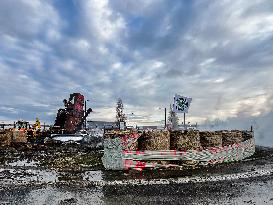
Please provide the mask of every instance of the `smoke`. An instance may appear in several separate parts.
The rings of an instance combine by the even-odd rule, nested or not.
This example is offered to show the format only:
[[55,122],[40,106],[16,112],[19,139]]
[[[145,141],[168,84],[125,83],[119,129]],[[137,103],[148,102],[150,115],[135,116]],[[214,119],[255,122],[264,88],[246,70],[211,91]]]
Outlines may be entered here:
[[204,121],[199,127],[202,130],[230,130],[234,129],[245,130],[250,130],[251,126],[253,127],[256,144],[262,146],[273,147],[273,111],[272,111],[267,114],[259,116],[253,117],[239,116],[241,117],[228,118],[228,119],[224,121],[219,119],[209,120]]

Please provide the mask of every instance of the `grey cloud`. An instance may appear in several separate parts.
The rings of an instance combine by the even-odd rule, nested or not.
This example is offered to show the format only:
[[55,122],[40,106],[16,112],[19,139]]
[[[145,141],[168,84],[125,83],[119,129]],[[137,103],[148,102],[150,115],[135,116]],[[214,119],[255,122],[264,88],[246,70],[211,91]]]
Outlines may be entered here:
[[12,0],[8,1],[0,1],[0,33],[18,37],[30,39],[34,35],[41,34],[42,29],[48,26],[53,27],[57,26],[59,20],[53,7],[48,4],[44,2],[38,1],[17,1]]
[[[145,16],[136,16],[136,21],[140,21],[139,26],[135,29],[130,30],[128,34],[128,38],[126,41],[129,45],[131,49],[135,50],[136,49],[140,51],[145,55],[148,55],[149,57],[162,56],[172,51],[172,49],[178,46],[180,41],[181,37],[186,32],[190,25],[190,20],[192,20],[192,13],[190,3],[177,2],[170,4],[166,1],[161,4],[156,3],[154,6],[152,11]],[[132,26],[137,23],[133,21]],[[166,23],[163,22],[166,21]]]
[[[15,11],[16,7],[7,2],[1,3],[1,9],[5,8],[10,14],[6,17],[0,14],[1,30],[0,36],[11,40],[0,40],[0,87],[5,97],[0,105],[26,111],[23,116],[30,119],[35,117],[35,113],[40,113],[42,117],[52,122],[54,114],[61,105],[62,100],[68,96],[70,92],[82,92],[90,102],[90,106],[101,111],[100,117],[108,114],[107,109],[115,106],[116,99],[121,96],[126,107],[136,114],[135,118],[141,118],[156,122],[154,108],[159,106],[168,108],[174,93],[179,93],[194,98],[190,109],[189,120],[194,119],[200,120],[217,116],[224,119],[233,117],[253,119],[247,109],[254,109],[264,115],[271,110],[262,108],[272,106],[272,50],[272,35],[268,33],[262,33],[256,36],[251,31],[239,33],[238,28],[248,23],[240,20],[259,15],[270,15],[266,6],[258,6],[248,1],[243,1],[236,3],[229,1],[199,1],[188,3],[184,1],[125,1],[110,1],[105,6],[110,13],[104,21],[108,26],[105,32],[111,27],[111,22],[115,25],[120,18],[124,20],[124,27],[114,27],[110,37],[104,35],[102,30],[97,30],[94,20],[83,11],[92,13],[92,9],[87,9],[85,1],[78,1],[76,9],[78,14],[72,22],[60,18],[60,12],[62,8],[55,8],[57,4],[43,3],[55,14],[49,17],[47,10],[23,4],[19,1],[18,5],[22,5],[19,15],[24,14],[21,21]],[[39,33],[50,33],[51,29],[55,30],[59,35],[51,40],[46,36]],[[266,100],[256,104],[251,101],[249,107],[245,106],[248,98],[256,98]],[[1,110],[0,116],[5,115],[12,119],[16,118],[16,114]],[[29,26],[24,27],[17,25],[27,21]],[[49,107],[36,106],[43,103]],[[271,4],[269,1],[264,1],[264,5]],[[48,116],[41,113],[54,113]],[[157,62],[159,66],[152,67]],[[75,32],[68,32],[75,28]],[[64,24],[67,32],[63,30]],[[6,25],[9,20],[11,25]],[[102,34],[103,38],[97,35]],[[236,16],[239,11],[240,15]]]

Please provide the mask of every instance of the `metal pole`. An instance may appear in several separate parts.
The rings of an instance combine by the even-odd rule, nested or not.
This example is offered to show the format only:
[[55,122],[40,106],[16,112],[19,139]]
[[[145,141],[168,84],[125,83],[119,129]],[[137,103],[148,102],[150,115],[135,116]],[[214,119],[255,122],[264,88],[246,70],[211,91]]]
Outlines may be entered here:
[[[86,114],[86,104],[87,104],[85,99],[84,104],[85,107],[84,112],[84,117]],[[84,125],[85,131],[86,129],[86,117],[85,120]]]
[[186,113],[184,113],[184,131],[186,128],[186,123],[185,125],[186,119]]
[[166,128],[167,122],[166,123],[167,118],[166,120],[167,112],[166,114],[167,110],[165,107],[165,124],[164,128]]

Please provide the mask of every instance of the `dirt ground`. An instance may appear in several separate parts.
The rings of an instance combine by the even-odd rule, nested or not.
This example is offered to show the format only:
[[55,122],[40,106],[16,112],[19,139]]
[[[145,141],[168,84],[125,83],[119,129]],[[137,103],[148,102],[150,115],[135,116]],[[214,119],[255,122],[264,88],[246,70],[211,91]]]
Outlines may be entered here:
[[75,144],[69,144],[65,145],[51,146],[37,145],[19,146],[15,148],[0,148],[0,204],[167,204],[273,204],[273,148],[256,147],[256,152],[252,157],[241,162],[223,164],[206,167],[198,167],[194,169],[187,168],[183,170],[149,170],[141,172],[137,171],[110,171],[104,170],[101,160],[103,154],[102,150]]

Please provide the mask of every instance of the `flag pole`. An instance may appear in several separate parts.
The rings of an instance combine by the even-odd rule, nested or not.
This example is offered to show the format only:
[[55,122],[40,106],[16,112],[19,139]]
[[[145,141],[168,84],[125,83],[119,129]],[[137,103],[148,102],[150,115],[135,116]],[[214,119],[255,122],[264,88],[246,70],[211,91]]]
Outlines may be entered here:
[[165,111],[164,115],[165,114],[164,118],[165,116],[165,121],[164,130],[167,126],[167,115],[166,111],[167,113],[167,108],[165,107],[164,111]]
[[184,114],[184,130],[186,130],[186,123],[185,125],[186,119],[186,113],[182,113]]

